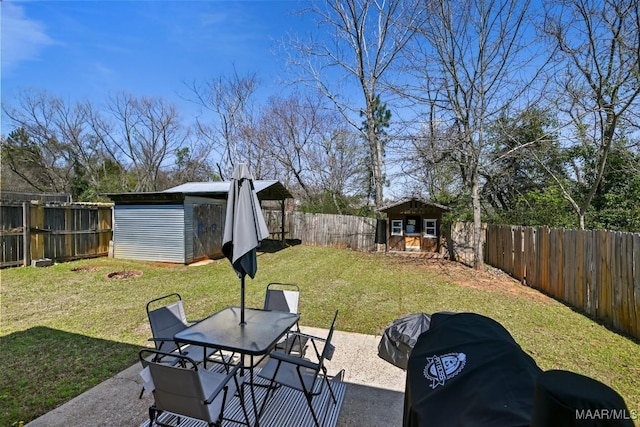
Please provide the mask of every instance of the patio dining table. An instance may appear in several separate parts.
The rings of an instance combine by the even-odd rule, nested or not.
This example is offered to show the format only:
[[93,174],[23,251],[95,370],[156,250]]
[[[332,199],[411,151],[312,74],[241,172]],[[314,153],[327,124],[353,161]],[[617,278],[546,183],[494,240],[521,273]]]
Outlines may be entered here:
[[[259,425],[258,413],[255,394],[254,369],[263,358],[267,356],[277,343],[296,323],[299,319],[299,314],[250,308],[245,308],[245,324],[241,326],[241,308],[232,306],[219,311],[178,333],[174,336],[175,342],[213,348],[237,353],[241,355],[240,362],[244,368],[249,368],[249,385],[255,418],[255,426]],[[249,360],[247,364],[245,359]]]

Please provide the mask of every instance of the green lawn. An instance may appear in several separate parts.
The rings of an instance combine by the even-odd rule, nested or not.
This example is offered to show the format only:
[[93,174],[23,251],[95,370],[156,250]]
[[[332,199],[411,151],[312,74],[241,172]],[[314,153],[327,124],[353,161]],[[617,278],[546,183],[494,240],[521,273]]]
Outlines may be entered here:
[[[146,344],[150,333],[144,308],[148,300],[172,292],[182,293],[189,319],[201,318],[225,306],[239,304],[239,282],[226,259],[202,266],[179,266],[99,258],[55,265],[47,268],[17,268],[1,270],[1,345],[0,425],[9,426],[20,421],[30,421],[136,362],[138,348]],[[259,254],[259,272],[254,280],[247,279],[247,305],[261,307],[266,284],[271,281],[294,282],[301,286],[301,324],[327,328],[335,308],[340,310],[338,329],[377,335],[394,319],[413,312],[466,311],[484,314],[502,323],[543,369],[566,369],[593,377],[610,385],[624,397],[630,409],[640,412],[640,345],[635,341],[617,334],[560,303],[519,285],[491,286],[493,275],[478,273],[476,286],[458,285],[458,274],[473,278],[476,273],[459,267],[448,269],[446,265],[376,254],[368,254],[336,249],[296,246],[284,250]],[[108,273],[122,270],[142,270],[142,276],[126,280],[105,279]],[[82,271],[72,271],[80,267],[93,267]]]

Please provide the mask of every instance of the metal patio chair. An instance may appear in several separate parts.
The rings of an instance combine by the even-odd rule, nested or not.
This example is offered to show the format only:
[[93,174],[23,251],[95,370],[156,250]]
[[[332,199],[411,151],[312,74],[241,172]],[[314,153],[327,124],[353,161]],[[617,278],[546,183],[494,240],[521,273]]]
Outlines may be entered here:
[[[149,349],[144,349],[139,352],[140,361],[146,361],[150,383],[148,387],[152,389],[154,403],[149,409],[149,427],[156,425],[163,426],[170,426],[159,419],[163,412],[168,412],[176,416],[178,426],[182,421],[182,417],[189,417],[207,422],[209,426],[221,426],[223,419],[249,426],[249,420],[241,388],[243,383],[236,375],[241,365],[235,366],[227,372],[215,372],[200,368],[196,361],[187,356],[161,352]],[[224,418],[225,405],[234,397],[239,398],[245,421]],[[177,363],[173,365],[164,364],[153,360],[161,360],[165,357],[171,357],[176,359]]]
[[[299,314],[298,310],[300,290],[298,285],[289,283],[272,282],[267,285],[263,310],[271,310],[287,312]],[[301,332],[297,321],[293,329],[277,343],[276,350],[281,350],[287,353],[297,352],[299,356],[304,356],[308,339],[304,336],[297,333]]]
[[[149,301],[145,306],[153,337],[148,340],[153,342],[156,350],[163,353],[153,355],[153,361],[173,365],[177,362],[176,355],[183,354],[200,363],[204,363],[205,367],[207,362],[218,363],[221,368],[228,370],[228,364],[231,356],[225,355],[218,349],[186,345],[179,346],[174,339],[174,335],[194,323],[187,320],[182,298],[179,293],[172,293]],[[146,367],[147,360],[141,360],[142,366]],[[139,397],[145,392],[143,388]]]
[[[280,351],[273,351],[270,355],[270,359],[257,375],[270,381],[269,391],[265,396],[259,414],[263,414],[270,393],[275,393],[275,385],[280,385],[300,391],[304,394],[315,424],[317,427],[321,425],[316,412],[313,407],[313,398],[323,392],[324,384],[327,385],[333,403],[337,405],[337,400],[327,375],[327,370],[323,362],[331,359],[335,348],[331,343],[338,315],[336,310],[330,329],[326,338],[318,337],[306,334],[297,333],[306,336],[312,345],[317,362]],[[331,402],[327,399],[327,405]]]
[[171,353],[178,352],[187,355],[196,361],[205,363],[205,368],[207,361],[227,363],[228,357],[224,356],[220,350],[189,345],[185,345],[179,346],[174,339],[175,334],[183,330],[197,321],[188,321],[187,319],[182,298],[179,293],[173,293],[149,301],[146,306],[146,310],[153,337],[148,340],[153,341],[157,350],[167,353]]

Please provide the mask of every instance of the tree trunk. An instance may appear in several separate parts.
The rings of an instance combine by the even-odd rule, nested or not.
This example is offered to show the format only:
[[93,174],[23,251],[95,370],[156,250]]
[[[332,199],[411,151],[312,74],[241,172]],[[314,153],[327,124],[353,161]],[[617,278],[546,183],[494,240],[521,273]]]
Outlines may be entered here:
[[383,166],[383,151],[382,144],[378,135],[374,135],[375,141],[374,162],[373,161],[375,188],[375,201],[376,209],[381,209],[383,206],[383,189],[384,185]]
[[374,203],[379,216],[379,211],[383,206],[383,188],[384,184],[383,180],[383,149],[382,142],[379,135],[376,134],[376,126],[372,104],[368,102],[367,111],[367,129],[366,136],[368,140],[371,158],[371,171],[373,183],[374,197]]
[[483,256],[482,231],[481,214],[480,192],[477,172],[472,179],[472,198],[473,220],[473,246],[474,258],[473,266],[475,270],[480,270],[484,267]]

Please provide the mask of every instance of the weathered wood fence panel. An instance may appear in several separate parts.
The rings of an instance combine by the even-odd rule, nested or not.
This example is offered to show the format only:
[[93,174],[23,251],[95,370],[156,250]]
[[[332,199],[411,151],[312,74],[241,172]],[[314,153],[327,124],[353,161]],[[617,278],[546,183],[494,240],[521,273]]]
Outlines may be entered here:
[[[297,239],[306,245],[345,248],[366,252],[375,251],[376,219],[348,215],[314,214],[295,212],[285,212],[285,234],[287,239]],[[265,211],[265,217],[269,230],[275,233],[279,232],[282,225],[281,212],[277,211]]]
[[[447,241],[447,249],[450,259],[472,266],[474,262],[473,243],[473,223],[467,222],[456,222],[450,225],[450,231],[444,233],[450,236],[450,241]],[[495,249],[497,244],[497,239],[495,235],[489,236],[486,235],[486,224],[482,224],[482,239],[484,246],[489,246]],[[491,253],[485,252],[485,260],[492,256],[496,263],[495,256],[496,258],[499,251],[495,250]],[[493,244],[487,245],[487,238],[493,239]]]
[[12,206],[2,206],[0,209],[2,227],[0,232],[1,238],[2,261],[0,266],[15,266],[24,264],[24,259],[23,208],[21,205],[14,205]]
[[107,255],[112,234],[112,211],[111,206],[60,204],[53,205],[49,204],[25,203],[19,205],[3,202],[0,206],[0,238],[2,249],[0,267],[23,265],[29,265],[32,259],[49,258],[55,261],[59,261]]
[[640,339],[640,234],[600,230],[594,231],[567,230],[544,227],[525,227],[498,225],[488,225],[486,233],[485,260],[488,264],[501,269],[521,281],[577,308],[625,333]]

